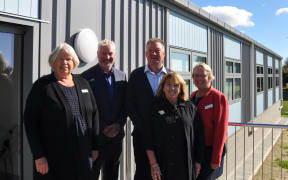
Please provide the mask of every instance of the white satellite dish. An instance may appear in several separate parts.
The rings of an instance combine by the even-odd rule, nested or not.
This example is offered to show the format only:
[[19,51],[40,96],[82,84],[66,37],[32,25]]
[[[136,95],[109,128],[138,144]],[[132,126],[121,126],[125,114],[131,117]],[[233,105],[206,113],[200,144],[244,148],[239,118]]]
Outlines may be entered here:
[[83,62],[88,63],[95,61],[97,57],[98,41],[98,39],[96,35],[93,30],[86,28],[84,29],[83,29],[76,35],[74,43],[74,47],[76,52],[79,57]]

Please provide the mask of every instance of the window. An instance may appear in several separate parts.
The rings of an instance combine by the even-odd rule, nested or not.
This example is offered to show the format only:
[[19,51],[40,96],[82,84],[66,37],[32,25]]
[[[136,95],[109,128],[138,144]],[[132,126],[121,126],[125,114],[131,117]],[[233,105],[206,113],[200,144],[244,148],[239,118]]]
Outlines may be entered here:
[[242,98],[241,97],[241,64],[239,60],[226,59],[225,66],[225,74],[226,72],[225,79],[225,87],[224,92],[227,97],[228,100],[230,101],[238,99]]
[[275,86],[278,87],[280,82],[279,81],[279,61],[275,59],[275,77],[276,79]]
[[206,63],[207,59],[206,54],[203,54],[194,52],[187,50],[182,50],[174,48],[170,48],[170,69],[176,72],[182,76],[186,83],[188,95],[190,96],[191,92],[197,90],[197,89],[192,82],[192,79],[193,67],[200,63]]
[[172,53],[171,62],[171,67],[170,65],[171,69],[172,69],[177,72],[188,72],[190,71],[189,66],[189,62],[190,56],[191,55],[182,53],[174,52]]
[[262,92],[264,90],[263,85],[263,77],[257,77],[257,92]]
[[268,89],[272,89],[273,87],[273,71],[272,67],[268,67],[267,69],[268,71]]
[[263,65],[257,65],[256,68],[256,80],[257,78],[256,82],[257,80],[256,85],[256,89],[257,93],[263,92],[264,90],[264,69]]

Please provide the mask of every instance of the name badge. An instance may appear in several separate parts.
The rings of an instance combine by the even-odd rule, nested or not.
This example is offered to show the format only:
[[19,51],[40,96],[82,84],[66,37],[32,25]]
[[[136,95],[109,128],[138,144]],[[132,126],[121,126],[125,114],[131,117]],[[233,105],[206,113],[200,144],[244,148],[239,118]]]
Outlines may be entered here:
[[164,110],[160,110],[157,112],[161,115],[164,115],[165,113],[165,111]]
[[81,92],[84,93],[89,93],[88,89],[81,89]]
[[213,104],[210,104],[205,106],[205,110],[213,108]]

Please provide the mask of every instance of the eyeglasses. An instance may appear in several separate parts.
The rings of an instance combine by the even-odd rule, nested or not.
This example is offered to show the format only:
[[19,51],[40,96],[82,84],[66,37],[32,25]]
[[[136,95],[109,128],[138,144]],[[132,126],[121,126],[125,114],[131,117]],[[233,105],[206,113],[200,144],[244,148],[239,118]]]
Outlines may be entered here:
[[195,78],[205,78],[209,75],[207,74],[193,74],[192,77]]

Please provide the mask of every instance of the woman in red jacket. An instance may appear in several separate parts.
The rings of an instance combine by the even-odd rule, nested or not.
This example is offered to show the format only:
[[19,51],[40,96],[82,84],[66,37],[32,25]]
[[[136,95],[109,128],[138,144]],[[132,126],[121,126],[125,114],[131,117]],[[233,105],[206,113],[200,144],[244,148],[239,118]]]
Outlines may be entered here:
[[223,158],[226,152],[225,143],[227,139],[228,120],[229,104],[227,99],[224,94],[212,87],[211,83],[214,79],[213,73],[210,67],[206,63],[202,63],[197,65],[193,68],[193,81],[196,86],[198,90],[192,93],[190,97],[191,100],[197,108],[200,113],[204,125],[205,133],[205,155],[204,162],[202,162],[200,175],[198,176],[197,180],[213,180],[217,178],[222,175],[223,171]]

